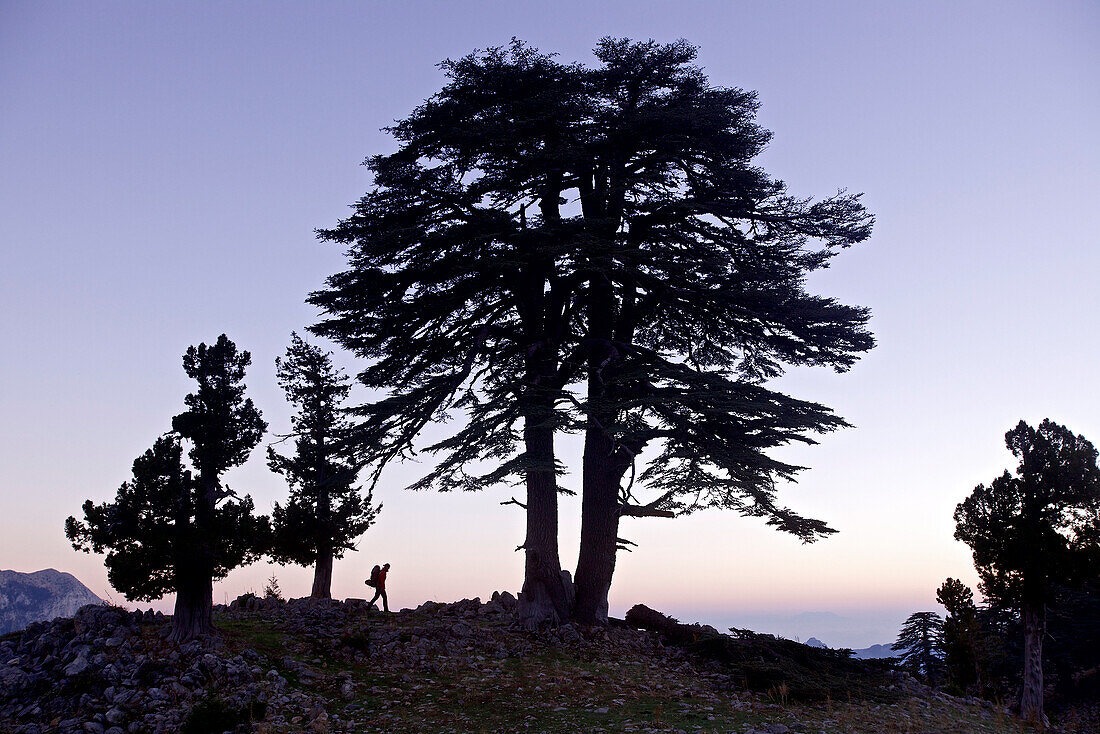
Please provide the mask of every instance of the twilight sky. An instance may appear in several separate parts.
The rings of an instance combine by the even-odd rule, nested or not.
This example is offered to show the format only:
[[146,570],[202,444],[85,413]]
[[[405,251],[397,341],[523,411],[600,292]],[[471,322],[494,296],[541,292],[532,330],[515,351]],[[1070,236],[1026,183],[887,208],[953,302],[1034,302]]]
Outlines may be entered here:
[[[622,533],[639,547],[620,559],[611,598],[613,615],[640,601],[680,617],[857,647],[890,640],[908,612],[935,608],[934,589],[948,575],[976,582],[967,548],[952,539],[954,505],[1011,463],[1002,436],[1017,420],[1051,418],[1100,442],[1098,239],[1100,228],[1100,7],[1090,2],[569,2],[150,3],[0,3],[0,568],[70,570],[101,596],[111,593],[100,558],[72,551],[61,526],[86,498],[109,500],[139,454],[167,429],[190,387],[179,363],[186,346],[226,333],[253,356],[248,390],[275,432],[288,430],[288,410],[275,383],[273,360],[317,314],[302,299],[343,263],[339,250],[315,242],[313,229],[333,225],[370,183],[360,161],[393,145],[378,129],[404,115],[443,84],[437,62],[517,37],[568,60],[591,61],[590,49],[602,35],[695,42],[712,83],[758,90],[762,124],[776,134],[761,163],[799,195],[828,195],[840,187],[861,192],[878,221],[872,240],[846,252],[810,284],[819,292],[871,308],[879,346],[846,375],[800,369],[780,383],[793,394],[830,405],[857,426],[782,455],[811,468],[780,497],[798,511],[828,520],[841,533],[809,547],[732,513],[709,512],[678,520],[626,519]],[[522,575],[522,515],[497,503],[517,493],[510,486],[477,495],[428,495],[402,491],[423,469],[410,463],[390,471],[378,493],[385,506],[378,523],[334,570],[334,596],[361,596],[370,565],[389,560],[394,607],[518,589]],[[258,451],[225,479],[266,513],[286,492]],[[261,586],[273,568],[261,564],[234,572],[214,589],[218,603]],[[562,507],[562,563],[575,565],[580,503],[566,498]],[[286,593],[307,595],[311,570],[275,569]],[[579,466],[576,442],[563,441],[564,460]]]

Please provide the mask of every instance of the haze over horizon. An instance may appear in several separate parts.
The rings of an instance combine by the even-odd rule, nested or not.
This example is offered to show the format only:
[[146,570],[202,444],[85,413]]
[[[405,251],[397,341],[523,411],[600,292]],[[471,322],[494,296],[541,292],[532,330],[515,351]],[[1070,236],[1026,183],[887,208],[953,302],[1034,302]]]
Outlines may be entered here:
[[[878,346],[845,374],[796,369],[779,382],[789,393],[830,406],[855,426],[781,455],[809,469],[778,494],[782,503],[831,524],[841,532],[810,546],[732,513],[706,512],[677,520],[631,519],[623,532],[638,548],[620,555],[611,597],[613,615],[641,602],[683,619],[821,640],[833,647],[889,642],[908,612],[935,608],[935,588],[949,575],[976,585],[969,549],[952,539],[954,505],[1012,464],[1002,435],[1018,421],[1050,418],[1100,442],[1100,395],[1094,386],[1098,359],[1100,232],[1100,83],[1100,8],[1091,3],[789,3],[515,4],[357,3],[257,5],[0,3],[0,210],[0,385],[0,504],[0,567],[29,572],[50,567],[72,573],[99,595],[111,594],[101,557],[72,551],[61,525],[88,498],[102,503],[129,477],[131,462],[168,428],[191,386],[179,364],[184,349],[225,332],[254,359],[245,384],[274,434],[287,432],[290,412],[275,381],[273,359],[318,315],[303,299],[344,264],[338,248],[317,243],[312,230],[333,225],[371,185],[360,161],[395,146],[381,128],[408,113],[443,84],[437,62],[518,37],[567,61],[592,62],[591,47],[603,36],[692,41],[713,84],[757,90],[761,123],[775,135],[760,164],[801,196],[860,190],[877,223],[871,240],[843,253],[810,284],[816,292],[871,308]],[[518,492],[507,486],[473,496],[406,493],[423,468],[408,463],[389,470],[376,494],[385,506],[377,524],[333,571],[334,596],[361,596],[372,564],[390,561],[392,608],[519,589],[523,514],[500,503]],[[214,587],[216,603],[261,586],[274,569],[285,593],[308,594],[311,569],[261,564],[235,571]],[[226,480],[266,513],[287,495],[281,478],[267,471],[262,449]],[[562,567],[575,567],[580,502],[562,498]],[[793,621],[804,612],[830,612],[850,621],[815,632]],[[562,461],[580,467],[577,438],[562,439]],[[356,360],[336,349],[336,360],[354,374]]]

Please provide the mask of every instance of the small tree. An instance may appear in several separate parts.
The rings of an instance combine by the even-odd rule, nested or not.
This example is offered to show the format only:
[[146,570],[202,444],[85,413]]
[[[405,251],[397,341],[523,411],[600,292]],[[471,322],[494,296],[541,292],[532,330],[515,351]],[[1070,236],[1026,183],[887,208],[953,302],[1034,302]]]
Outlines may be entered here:
[[[174,432],[158,438],[153,447],[133,463],[133,480],[120,486],[114,502],[95,505],[89,500],[83,504],[84,522],[68,517],[65,531],[74,548],[85,552],[108,553],[105,561],[112,585],[130,600],[153,600],[175,591],[176,597],[171,639],[181,642],[212,631],[212,584],[234,568],[255,561],[266,548],[271,530],[266,517],[254,517],[251,497],[238,498],[221,480],[222,472],[245,461],[267,427],[250,399],[244,398],[243,372],[250,363],[249,352],[239,352],[223,333],[214,346],[189,347],[183,359],[185,372],[199,383],[198,390],[184,398],[188,410],[172,419]],[[181,439],[190,441],[191,471],[183,466]]]
[[971,589],[957,579],[948,578],[937,591],[937,601],[946,608],[946,616],[944,622],[941,648],[947,682],[964,692],[973,684],[982,685],[977,653],[979,633],[977,610]]
[[264,599],[272,599],[280,601],[284,600],[283,594],[277,578],[274,573],[265,583],[263,590]]
[[980,485],[955,509],[956,538],[970,545],[984,596],[1020,612],[1024,628],[1024,676],[1020,712],[1026,720],[1043,721],[1043,690],[1042,645],[1046,623],[1046,611],[1058,586],[1071,587],[1100,577],[1100,470],[1097,466],[1097,449],[1082,436],[1073,434],[1068,428],[1046,419],[1035,429],[1022,421],[1005,435],[1006,445],[1019,462],[1014,476],[1007,471],[987,485]]
[[276,503],[273,513],[274,538],[272,554],[277,561],[316,566],[311,596],[315,598],[331,598],[332,562],[354,547],[352,542],[372,525],[380,508],[372,506],[372,492],[362,495],[356,485],[358,467],[344,455],[339,443],[346,438],[348,423],[340,407],[350,391],[349,379],[332,364],[331,355],[294,334],[284,359],[276,359],[278,381],[297,413],[291,418],[293,431],[283,439],[294,438],[295,455],[287,457],[268,447],[268,462],[271,469],[283,475],[291,486],[290,500],[285,507]]
[[934,612],[915,612],[908,617],[900,631],[897,639],[891,648],[902,653],[899,658],[903,666],[932,685],[938,682],[941,663],[939,652],[943,630],[943,619]]

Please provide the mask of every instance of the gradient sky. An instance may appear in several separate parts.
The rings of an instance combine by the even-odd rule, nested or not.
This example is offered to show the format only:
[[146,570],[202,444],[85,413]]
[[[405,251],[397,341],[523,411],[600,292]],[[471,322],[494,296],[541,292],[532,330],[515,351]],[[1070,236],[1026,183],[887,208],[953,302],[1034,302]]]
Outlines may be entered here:
[[[605,35],[695,42],[712,83],[758,90],[761,122],[776,134],[761,163],[800,196],[859,190],[878,219],[873,239],[837,258],[811,285],[820,292],[871,308],[879,346],[846,375],[800,369],[782,380],[785,390],[832,406],[857,426],[782,456],[812,468],[781,499],[801,512],[828,520],[841,533],[810,547],[731,513],[709,512],[678,520],[625,519],[623,535],[639,545],[620,559],[611,598],[614,615],[640,601],[680,617],[856,646],[889,641],[908,612],[935,608],[934,589],[948,575],[976,582],[967,548],[953,540],[952,509],[975,487],[1010,465],[1002,434],[1019,420],[1054,419],[1099,442],[1100,212],[1100,7],[1091,2],[621,2],[98,3],[0,2],[0,568],[70,570],[102,596],[110,592],[100,557],[74,553],[63,536],[62,523],[87,497],[103,502],[129,475],[131,462],[169,425],[190,386],[179,363],[186,346],[226,333],[253,356],[248,389],[276,433],[288,430],[288,410],[274,381],[273,360],[316,314],[302,299],[344,263],[338,249],[315,242],[313,228],[333,225],[370,184],[361,160],[393,146],[379,128],[404,115],[443,84],[437,62],[518,37],[568,60],[590,61],[594,41]],[[402,491],[423,468],[407,464],[390,471],[378,493],[386,509],[352,554],[334,568],[334,595],[360,596],[371,564],[391,562],[391,601],[398,607],[517,589],[522,579],[522,514],[498,504],[516,489],[443,496]],[[286,491],[257,452],[226,480],[266,512]],[[262,563],[233,573],[214,589],[217,602],[260,587],[273,569]],[[575,565],[579,502],[562,505],[562,564]],[[310,569],[276,569],[286,593],[307,594]],[[577,466],[577,442],[563,441],[562,456]]]

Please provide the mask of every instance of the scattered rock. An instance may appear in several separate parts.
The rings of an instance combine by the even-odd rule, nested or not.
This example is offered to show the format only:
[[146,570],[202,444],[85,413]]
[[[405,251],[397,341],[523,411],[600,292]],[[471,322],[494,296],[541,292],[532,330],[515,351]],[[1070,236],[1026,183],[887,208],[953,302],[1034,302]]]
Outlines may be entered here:
[[[731,689],[743,690],[744,679],[731,675],[721,659],[702,655],[695,647],[730,638],[702,625],[682,625],[649,609],[642,616],[669,637],[621,622],[608,627],[588,628],[570,624],[536,630],[525,629],[517,618],[517,598],[511,593],[498,591],[484,604],[477,598],[448,603],[429,601],[414,609],[388,615],[366,610],[365,602],[300,599],[279,602],[244,596],[215,612],[219,620],[238,620],[245,629],[269,629],[284,642],[275,646],[258,636],[249,648],[240,634],[173,645],[166,640],[167,618],[149,611],[133,613],[110,607],[83,608],[73,619],[41,623],[0,640],[0,731],[39,734],[56,731],[71,734],[165,734],[180,731],[186,717],[216,702],[232,715],[263,722],[252,731],[349,732],[369,720],[371,731],[404,731],[394,711],[446,706],[457,699],[439,688],[459,670],[488,689],[515,683],[508,673],[526,658],[559,657],[566,646],[600,663],[601,675],[586,670],[558,678],[550,669],[522,685],[538,697],[558,686],[607,686],[609,667],[625,686],[702,712],[704,727],[720,691],[734,710],[760,708],[759,699],[730,697]],[[933,693],[903,672],[889,675],[888,684],[927,705]],[[628,694],[588,698],[583,710],[599,714],[620,713]],[[787,734],[806,730],[792,719],[790,724],[756,724],[758,734]],[[649,676],[636,676],[631,664],[652,666]],[[384,667],[385,676],[360,674],[371,666]],[[656,731],[639,721],[624,731]],[[678,639],[694,646],[690,653],[672,641]],[[536,719],[526,729],[537,731]]]

